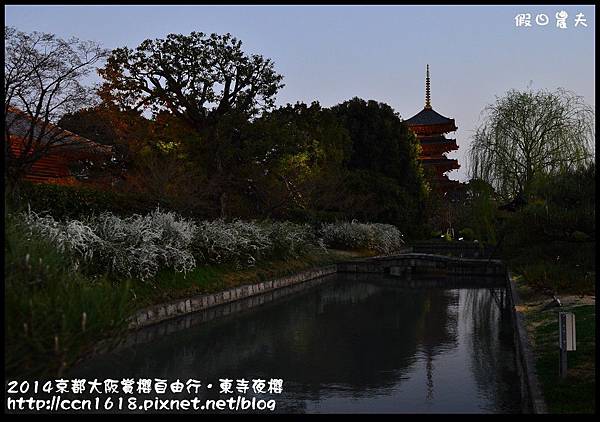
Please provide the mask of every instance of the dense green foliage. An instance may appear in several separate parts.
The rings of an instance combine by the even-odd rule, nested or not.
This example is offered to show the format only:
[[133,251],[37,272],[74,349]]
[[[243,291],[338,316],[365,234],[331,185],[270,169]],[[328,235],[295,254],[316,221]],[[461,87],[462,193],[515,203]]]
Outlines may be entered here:
[[482,180],[474,179],[464,185],[463,192],[455,198],[450,198],[437,195],[432,195],[425,205],[428,209],[426,214],[429,218],[427,223],[434,237],[439,237],[443,234],[456,240],[461,237],[465,240],[475,240],[492,245],[497,244],[498,217],[499,213],[498,209],[499,203],[491,186]]
[[[419,147],[416,139],[390,107],[384,104],[356,98],[329,109],[323,108],[317,103],[288,105],[265,113],[251,121],[231,113],[214,123],[219,141],[213,144],[203,137],[203,131],[197,131],[172,114],[162,113],[149,120],[108,107],[82,111],[65,119],[65,125],[93,137],[103,133],[120,147],[127,168],[124,179],[115,185],[116,190],[185,214],[208,218],[223,216],[230,218],[272,218],[315,223],[322,221],[350,220],[371,221],[393,224],[409,235],[421,235],[426,209],[422,206],[429,193],[418,160]],[[226,172],[219,172],[211,163],[217,148]]]
[[37,212],[49,212],[57,218],[78,218],[82,216],[105,211],[109,211],[119,215],[126,215],[136,213],[146,213],[148,209],[154,208],[158,205],[165,209],[173,208],[171,204],[165,199],[156,202],[147,196],[141,194],[116,192],[111,190],[48,184],[23,183],[20,188],[21,199],[18,205],[23,209],[30,207]]
[[531,228],[529,232],[547,240],[567,239],[577,241],[591,240],[595,238],[595,195],[596,191],[595,174],[595,164],[593,163],[585,167],[571,171],[565,171],[551,176],[544,173],[536,178],[533,184],[534,200],[530,202],[524,210],[524,218]]
[[515,266],[516,270],[521,272],[529,283],[543,289],[554,291],[570,291],[578,293],[591,293],[595,291],[595,165],[592,164],[586,168],[562,172],[559,177],[540,176],[534,184],[532,199],[519,211],[506,214],[501,226],[503,241],[502,249],[504,257]]
[[424,209],[423,204],[428,192],[421,165],[418,161],[419,144],[414,135],[403,123],[391,107],[386,104],[355,98],[331,108],[342,121],[352,140],[352,153],[348,161],[347,167],[349,174],[350,195],[356,195],[368,198],[357,206],[349,208],[347,212],[356,214],[349,216],[361,219],[396,224],[403,232],[413,235],[418,234],[424,221]]
[[[436,237],[445,236],[455,239],[474,240],[490,245],[493,257],[505,259],[515,273],[522,274],[529,285],[545,293],[593,293],[595,289],[595,163],[553,174],[541,173],[532,181],[528,197],[520,202],[504,202],[487,182],[477,179],[471,180],[466,186],[463,195],[451,201],[438,200],[433,206],[433,217],[428,222]],[[448,236],[446,228],[453,228]]]

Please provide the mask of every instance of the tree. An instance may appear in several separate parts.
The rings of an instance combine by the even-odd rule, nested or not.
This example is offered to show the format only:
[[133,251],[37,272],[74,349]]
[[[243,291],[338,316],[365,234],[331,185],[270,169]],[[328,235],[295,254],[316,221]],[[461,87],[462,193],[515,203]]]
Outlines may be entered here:
[[332,108],[338,117],[342,120],[352,139],[352,154],[348,163],[350,169],[375,171],[380,172],[399,181],[412,192],[416,193],[423,188],[423,179],[422,170],[418,160],[420,146],[415,136],[401,120],[399,116],[389,105],[371,100],[367,101],[358,98],[354,98]]
[[283,77],[275,72],[273,62],[258,55],[247,55],[241,50],[242,42],[228,34],[223,35],[213,34],[209,36],[201,32],[193,32],[189,35],[169,34],[165,39],[145,40],[134,50],[124,47],[113,50],[104,68],[98,72],[106,80],[101,91],[104,98],[126,108],[150,110],[157,112],[165,109],[187,120],[198,130],[203,130],[215,120],[233,110],[249,116],[273,107],[275,94],[283,85],[281,81]]
[[[329,109],[322,108],[317,101],[309,105],[299,103],[286,105],[263,115],[252,123],[242,137],[240,148],[245,156],[252,157],[248,162],[246,176],[238,178],[247,184],[249,195],[258,211],[270,217],[293,218],[306,218],[316,209],[325,209],[332,204],[339,204],[340,189],[330,189],[328,185],[341,183],[339,172],[344,161],[348,159],[350,152],[350,138],[339,118]],[[333,193],[336,199],[326,193]]]
[[142,193],[148,198],[158,202],[165,201],[177,206],[180,211],[196,211],[196,206],[202,199],[203,188],[196,192],[197,188],[190,180],[197,180],[197,162],[190,160],[187,146],[197,140],[198,135],[189,125],[180,118],[167,111],[159,113],[151,118],[144,117],[138,110],[121,110],[111,104],[103,103],[96,106],[79,110],[74,113],[63,116],[59,123],[61,127],[79,134],[95,142],[111,145],[113,154],[110,166],[102,169],[90,169],[91,177],[108,173],[118,177],[119,183],[115,183],[113,187],[123,192]]
[[[82,80],[108,52],[92,41],[81,41],[76,38],[61,39],[52,34],[35,32],[28,34],[11,27],[5,27],[5,68],[4,79],[5,101],[5,162],[8,181],[11,185],[15,183],[30,169],[33,164],[54,150],[65,146],[70,135],[54,125],[63,115],[90,104],[94,96],[93,90],[83,85]],[[17,133],[20,139],[11,135]]]
[[58,123],[60,127],[103,145],[109,145],[112,149],[111,162],[103,163],[99,169],[97,163],[89,162],[76,164],[88,165],[88,173],[91,177],[104,176],[108,174],[112,175],[113,181],[121,179],[127,169],[132,170],[133,158],[147,143],[151,136],[151,122],[139,113],[131,110],[123,111],[110,104],[101,103],[92,107],[82,108],[72,113],[68,113],[62,116]]
[[491,184],[504,201],[529,195],[534,178],[540,173],[551,174],[568,169],[578,168],[587,164],[593,159],[593,145],[595,133],[593,108],[587,105],[581,97],[563,89],[559,89],[553,92],[543,90],[535,92],[530,90],[522,91],[512,90],[485,108],[486,115],[483,124],[477,129],[469,152],[471,177],[484,180]]
[[355,199],[354,203],[345,206],[345,211],[354,218],[396,224],[406,233],[416,234],[423,221],[424,215],[423,203],[428,193],[421,166],[418,160],[419,150],[419,143],[415,136],[401,120],[397,113],[387,104],[354,98],[332,108],[350,135],[352,152],[347,164],[347,186],[352,188],[347,191],[348,198]]
[[134,50],[124,47],[113,50],[100,74],[105,80],[100,92],[101,98],[124,109],[151,111],[155,114],[167,111],[188,123],[197,133],[200,142],[198,155],[207,159],[203,164],[211,178],[208,188],[214,192],[214,201],[221,210],[221,216],[225,214],[228,186],[234,182],[229,171],[239,164],[239,155],[234,152],[237,136],[250,119],[262,111],[272,108],[276,94],[282,86],[282,76],[276,73],[272,61],[256,54],[248,55],[241,50],[242,42],[228,34],[222,35],[193,32],[189,35],[169,34],[165,39],[145,40]]

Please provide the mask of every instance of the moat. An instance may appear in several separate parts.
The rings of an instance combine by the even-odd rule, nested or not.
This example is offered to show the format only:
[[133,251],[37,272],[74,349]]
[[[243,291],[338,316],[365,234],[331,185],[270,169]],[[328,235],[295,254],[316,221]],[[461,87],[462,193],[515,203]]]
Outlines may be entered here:
[[156,339],[95,357],[74,369],[69,376],[90,379],[161,378],[169,381],[195,379],[214,388],[201,388],[198,394],[200,398],[226,399],[232,395],[219,395],[219,379],[232,379],[234,391],[237,379],[283,379],[282,394],[253,394],[251,388],[244,396],[276,400],[276,413],[370,413],[425,412],[496,413],[521,412],[522,406],[516,365],[509,306],[504,285],[477,287],[469,286],[438,287],[439,283],[413,283],[408,287],[397,278],[373,275],[358,278],[349,274],[329,275],[326,282],[258,307],[215,319]]

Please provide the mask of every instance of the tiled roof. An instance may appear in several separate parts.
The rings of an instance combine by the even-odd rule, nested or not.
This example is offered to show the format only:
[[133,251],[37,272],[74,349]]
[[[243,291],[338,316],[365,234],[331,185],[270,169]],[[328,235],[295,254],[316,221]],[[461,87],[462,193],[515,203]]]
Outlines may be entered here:
[[456,143],[456,139],[448,139],[441,135],[437,136],[427,136],[419,137],[419,141],[422,145],[425,144],[454,144]]
[[441,115],[435,111],[431,108],[425,108],[414,116],[404,121],[408,126],[433,125],[454,125],[454,120]]
[[[110,154],[112,150],[111,146],[97,143],[61,128],[49,122],[41,141],[53,142],[51,145],[79,149],[83,148],[97,152]],[[9,127],[10,135],[26,138],[31,128],[31,117],[26,113],[14,107],[9,107],[5,115],[5,124]],[[42,121],[34,126],[34,137],[38,137],[42,129]]]

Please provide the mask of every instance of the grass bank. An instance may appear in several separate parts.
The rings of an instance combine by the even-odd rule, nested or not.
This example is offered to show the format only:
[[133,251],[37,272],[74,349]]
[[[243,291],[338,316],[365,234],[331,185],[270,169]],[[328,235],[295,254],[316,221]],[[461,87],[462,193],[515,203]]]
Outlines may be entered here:
[[[595,241],[549,241],[543,243],[539,242],[519,247],[504,248],[503,257],[516,277],[518,290],[524,302],[523,307],[529,336],[534,346],[536,368],[546,402],[550,413],[595,413]],[[569,376],[563,380],[559,378],[558,371],[559,356],[558,345],[558,315],[560,311],[572,312],[576,314],[577,350],[568,354]],[[551,301],[551,295],[555,295],[560,299],[563,306],[543,310]]]
[[295,259],[269,259],[258,262],[255,266],[247,268],[240,268],[234,265],[209,265],[196,268],[186,274],[167,270],[160,271],[154,279],[143,282],[128,280],[131,286],[130,290],[137,308],[202,294],[219,292],[230,288],[286,276],[305,270],[322,266],[333,264],[338,261],[375,255],[373,251],[365,250],[351,251],[334,250],[330,249],[325,251],[316,251]]
[[[533,344],[536,365],[536,369],[546,402],[550,413],[594,413],[596,388],[595,381],[595,353],[596,349],[595,328],[595,296],[558,294],[563,306],[543,309],[549,302],[548,297],[543,295],[527,284],[522,277],[518,277],[516,281],[517,287],[524,302],[521,310],[525,313],[528,334]],[[576,351],[568,352],[568,376],[564,379],[560,378],[558,372],[559,357],[558,340],[558,315],[561,311],[574,313],[576,317]]]

